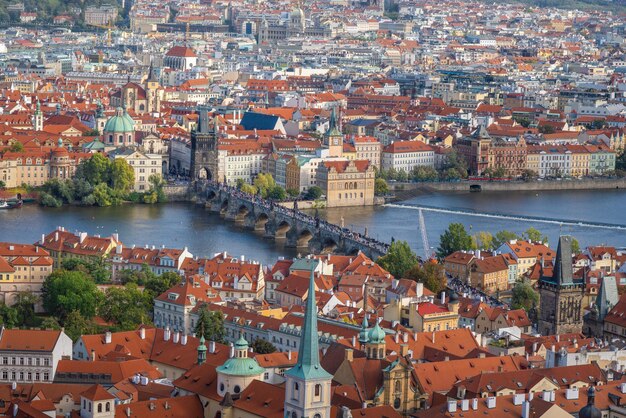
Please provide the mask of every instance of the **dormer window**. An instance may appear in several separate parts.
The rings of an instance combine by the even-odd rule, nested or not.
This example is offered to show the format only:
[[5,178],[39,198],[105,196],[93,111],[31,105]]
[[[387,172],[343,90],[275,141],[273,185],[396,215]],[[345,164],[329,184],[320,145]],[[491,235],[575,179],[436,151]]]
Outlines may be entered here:
[[180,296],[176,293],[172,293],[174,292],[168,294],[168,299],[171,300],[178,300],[176,299]]

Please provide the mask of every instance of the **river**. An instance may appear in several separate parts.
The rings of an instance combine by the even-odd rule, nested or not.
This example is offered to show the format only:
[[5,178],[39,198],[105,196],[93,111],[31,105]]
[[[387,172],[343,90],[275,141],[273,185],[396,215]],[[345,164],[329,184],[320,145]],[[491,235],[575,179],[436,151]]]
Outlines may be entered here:
[[[462,222],[470,232],[485,231],[494,233],[504,228],[519,233],[532,226],[546,234],[550,243],[555,243],[560,232],[575,236],[583,246],[591,244],[603,244],[626,247],[626,191],[618,190],[586,191],[525,192],[489,192],[475,193],[461,192],[424,194],[400,204],[411,207],[384,206],[380,207],[337,208],[320,211],[320,216],[339,225],[343,216],[345,226],[362,232],[367,227],[369,235],[388,242],[392,238],[408,241],[412,248],[422,256],[422,241],[418,226],[418,206],[425,207],[424,215],[430,246],[436,248],[440,235],[451,222]],[[92,234],[109,235],[117,231],[125,245],[150,245],[180,248],[187,246],[194,255],[206,257],[225,250],[232,255],[242,255],[266,264],[274,262],[279,256],[292,257],[298,254],[296,250],[285,248],[281,242],[274,243],[263,238],[261,233],[254,233],[222,219],[216,214],[192,204],[174,203],[162,205],[125,205],[117,207],[99,208],[66,207],[55,209],[29,205],[17,210],[0,211],[0,241],[31,243],[39,239],[42,233],[48,233],[60,225],[71,231],[80,230]]]

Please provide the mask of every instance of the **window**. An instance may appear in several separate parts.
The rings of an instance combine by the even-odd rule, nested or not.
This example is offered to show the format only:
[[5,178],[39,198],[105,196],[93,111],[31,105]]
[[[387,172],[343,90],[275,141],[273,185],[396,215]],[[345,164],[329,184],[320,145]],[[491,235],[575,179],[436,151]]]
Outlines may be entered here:
[[110,402],[107,402],[105,407],[105,411],[108,412],[110,412]]
[[314,388],[314,396],[316,397],[320,397],[321,395],[321,386],[320,384],[316,384]]
[[239,385],[235,385],[233,390],[235,394],[236,394],[240,393],[241,389]]
[[100,403],[98,403],[97,407],[97,411],[98,413],[102,413],[102,404]]

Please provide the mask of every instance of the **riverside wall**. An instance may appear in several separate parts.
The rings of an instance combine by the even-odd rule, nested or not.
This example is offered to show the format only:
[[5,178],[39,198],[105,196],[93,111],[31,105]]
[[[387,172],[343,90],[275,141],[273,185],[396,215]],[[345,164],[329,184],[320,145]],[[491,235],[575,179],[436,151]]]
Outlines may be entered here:
[[390,190],[401,196],[402,192],[417,191],[469,191],[471,185],[481,185],[481,191],[538,191],[561,190],[587,190],[610,189],[626,189],[626,178],[618,179],[585,179],[538,181],[504,181],[500,182],[482,181],[436,182],[408,183],[389,183]]

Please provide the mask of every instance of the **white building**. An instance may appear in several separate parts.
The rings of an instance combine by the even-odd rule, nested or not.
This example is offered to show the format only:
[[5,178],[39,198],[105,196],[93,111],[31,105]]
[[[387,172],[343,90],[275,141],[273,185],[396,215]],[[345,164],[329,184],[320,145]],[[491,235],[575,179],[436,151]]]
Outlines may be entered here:
[[7,329],[3,327],[0,330],[0,381],[5,383],[12,382],[22,383],[45,382],[53,382],[58,362],[65,356],[72,358],[72,340],[61,330],[29,330]]
[[149,180],[150,176],[155,175],[162,178],[162,167],[163,157],[159,154],[154,154],[144,153],[134,148],[118,148],[108,154],[111,161],[120,158],[126,160],[130,166],[134,169],[135,182],[133,188],[134,192],[145,192],[149,190],[151,186]]
[[382,153],[382,169],[387,170],[393,168],[397,170],[403,170],[408,173],[415,167],[420,166],[424,166],[434,168],[435,164],[435,153],[433,147],[420,141],[397,141],[385,147]]

